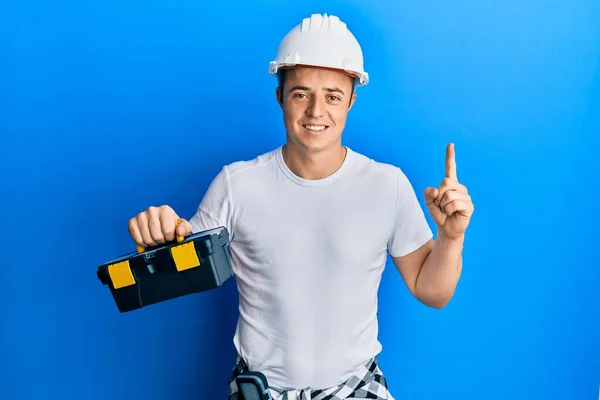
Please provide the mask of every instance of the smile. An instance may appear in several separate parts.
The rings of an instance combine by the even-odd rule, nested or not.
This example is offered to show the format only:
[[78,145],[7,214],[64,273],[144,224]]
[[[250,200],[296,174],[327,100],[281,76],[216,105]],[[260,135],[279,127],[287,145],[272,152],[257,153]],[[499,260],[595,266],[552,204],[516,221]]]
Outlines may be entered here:
[[310,131],[315,132],[319,132],[323,131],[329,127],[325,125],[303,125],[304,128]]

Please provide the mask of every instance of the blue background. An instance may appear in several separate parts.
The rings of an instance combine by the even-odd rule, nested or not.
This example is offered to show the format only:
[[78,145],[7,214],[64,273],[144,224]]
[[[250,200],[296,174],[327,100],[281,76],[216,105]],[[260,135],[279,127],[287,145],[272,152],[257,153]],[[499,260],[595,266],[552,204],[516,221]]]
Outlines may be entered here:
[[410,296],[391,263],[386,269],[380,293],[380,337],[385,349],[379,358],[397,399],[597,399],[600,380],[600,264],[598,260],[600,88],[600,2],[589,0],[567,1],[304,1],[81,1],[39,2],[4,0],[0,14],[0,156],[2,223],[0,399],[224,399],[234,354],[231,340],[237,316],[237,294],[233,279],[221,289],[160,304],[127,314],[119,314],[106,287],[95,278],[97,265],[135,248],[127,233],[127,220],[150,205],[169,204],[188,219],[221,165],[268,151],[284,141],[281,114],[274,97],[275,81],[265,72],[282,36],[308,14],[325,12],[340,16],[361,41],[372,84],[360,90],[344,136],[347,145],[374,158],[403,167],[419,193],[443,179],[445,145],[455,142],[459,179],[468,186],[476,207],[465,248],[463,277],[453,300],[444,310],[427,309]]

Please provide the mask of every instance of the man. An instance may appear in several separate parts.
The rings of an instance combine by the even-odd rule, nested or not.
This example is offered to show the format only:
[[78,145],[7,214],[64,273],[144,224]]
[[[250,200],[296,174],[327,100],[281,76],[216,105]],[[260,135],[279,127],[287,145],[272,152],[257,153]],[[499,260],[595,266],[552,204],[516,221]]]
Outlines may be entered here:
[[[173,240],[175,236],[225,226],[230,232],[232,262],[240,297],[239,318],[233,342],[239,354],[237,370],[259,371],[267,378],[272,398],[333,399],[360,398],[393,399],[375,358],[382,348],[377,338],[377,291],[388,253],[411,293],[425,305],[438,308],[445,306],[452,297],[461,272],[464,235],[473,211],[473,205],[465,187],[457,181],[453,146],[449,144],[446,154],[446,175],[439,187],[426,189],[424,194],[428,209],[439,230],[435,241],[411,184],[399,168],[374,161],[342,145],[341,138],[348,113],[356,99],[355,87],[368,84],[368,74],[363,71],[362,49],[344,23],[334,16],[311,15],[286,35],[269,70],[280,78],[275,97],[282,108],[287,142],[277,149],[248,161],[240,161],[225,166],[211,184],[194,215],[189,221],[183,220],[169,206],[151,207],[130,220],[129,231],[137,245],[148,246]],[[230,399],[239,399],[239,389],[233,377],[230,382]]]

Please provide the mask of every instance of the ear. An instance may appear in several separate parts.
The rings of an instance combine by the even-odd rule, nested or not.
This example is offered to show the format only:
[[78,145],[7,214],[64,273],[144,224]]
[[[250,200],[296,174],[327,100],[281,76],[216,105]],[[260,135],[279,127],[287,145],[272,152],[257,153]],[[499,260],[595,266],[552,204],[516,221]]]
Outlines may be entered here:
[[279,105],[283,108],[282,93],[281,88],[279,87],[277,87],[275,92],[276,96],[276,99]]
[[357,96],[356,92],[354,92],[351,97],[350,103],[349,106],[349,111],[352,108],[355,102]]

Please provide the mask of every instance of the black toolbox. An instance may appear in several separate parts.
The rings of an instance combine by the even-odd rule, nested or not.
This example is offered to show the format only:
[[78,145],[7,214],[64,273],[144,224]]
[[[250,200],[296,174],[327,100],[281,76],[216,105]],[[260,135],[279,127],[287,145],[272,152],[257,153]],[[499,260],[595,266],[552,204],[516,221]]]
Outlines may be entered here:
[[97,276],[102,283],[108,286],[120,312],[126,312],[171,299],[220,287],[225,281],[233,275],[229,250],[229,233],[225,226],[195,233],[155,247],[139,248],[137,252],[131,252],[98,267]]

